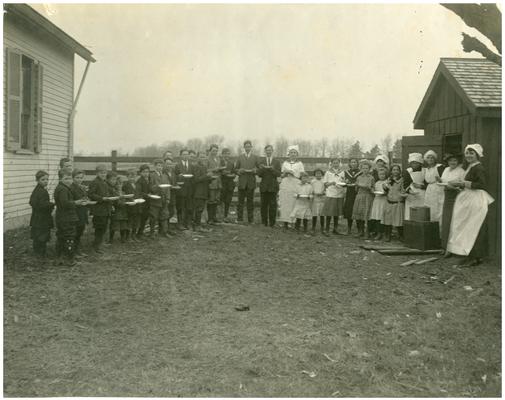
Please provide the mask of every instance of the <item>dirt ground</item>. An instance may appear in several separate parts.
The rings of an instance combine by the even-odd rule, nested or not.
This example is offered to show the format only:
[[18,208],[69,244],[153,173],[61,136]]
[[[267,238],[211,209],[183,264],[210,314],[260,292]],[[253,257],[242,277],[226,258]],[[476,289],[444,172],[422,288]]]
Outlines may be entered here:
[[[408,256],[384,256],[358,248],[364,242],[352,237],[312,237],[259,226],[225,225],[217,226],[212,232],[196,235],[189,233],[139,244],[113,244],[102,257],[90,256],[73,268],[38,262],[32,257],[27,229],[8,233],[4,238],[4,396],[71,396],[248,397],[293,396],[316,397],[399,396],[422,397],[501,396],[501,269],[491,262],[468,270],[459,267],[450,259],[422,265],[399,266]],[[248,305],[249,311],[236,311],[240,305]]]

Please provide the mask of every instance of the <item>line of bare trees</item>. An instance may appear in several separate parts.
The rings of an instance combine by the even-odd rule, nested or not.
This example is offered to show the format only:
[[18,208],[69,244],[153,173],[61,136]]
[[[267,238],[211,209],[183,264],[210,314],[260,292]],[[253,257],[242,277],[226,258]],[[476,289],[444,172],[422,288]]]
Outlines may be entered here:
[[[298,144],[300,151],[300,155],[304,157],[345,157],[372,158],[379,154],[393,153],[393,157],[397,158],[401,158],[401,138],[394,138],[389,134],[383,137],[380,141],[368,149],[364,149],[360,141],[341,137],[330,140],[326,138],[317,140],[297,139],[294,140],[283,137],[279,137],[269,142],[273,146],[277,155],[286,155],[288,146],[292,144]],[[222,135],[210,135],[203,138],[195,138],[189,139],[185,142],[174,140],[167,141],[162,144],[153,144],[146,146],[135,148],[133,152],[127,155],[138,156],[153,157],[162,155],[165,151],[170,150],[176,155],[183,148],[191,149],[197,152],[207,150],[211,144],[216,144],[221,148],[228,147],[233,155],[237,155],[241,153],[243,149],[243,140],[237,140],[231,143]],[[254,151],[258,154],[263,154],[263,148],[267,143],[266,141],[257,141],[253,140]]]

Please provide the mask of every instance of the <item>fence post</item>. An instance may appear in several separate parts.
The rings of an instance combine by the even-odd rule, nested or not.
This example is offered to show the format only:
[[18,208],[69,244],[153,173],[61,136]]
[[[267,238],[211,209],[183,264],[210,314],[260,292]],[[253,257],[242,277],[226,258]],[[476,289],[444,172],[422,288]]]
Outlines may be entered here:
[[116,161],[117,155],[117,150],[112,150],[111,153],[111,157],[112,171],[116,172],[117,170],[117,159]]

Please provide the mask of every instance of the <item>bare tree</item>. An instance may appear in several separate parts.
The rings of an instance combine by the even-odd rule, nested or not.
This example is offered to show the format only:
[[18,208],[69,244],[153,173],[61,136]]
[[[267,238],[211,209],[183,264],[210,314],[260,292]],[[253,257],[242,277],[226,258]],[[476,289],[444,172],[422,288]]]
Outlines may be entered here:
[[391,134],[387,134],[383,139],[382,137],[380,148],[381,146],[381,150],[385,153],[389,153],[392,149],[393,141]]
[[282,136],[275,140],[274,149],[274,150],[278,156],[286,156],[289,144],[287,140],[287,139]]
[[502,50],[501,12],[498,8],[496,4],[489,3],[481,4],[473,4],[441,3],[442,6],[450,10],[460,17],[465,23],[468,26],[476,29],[490,40],[499,52],[498,54],[488,48],[486,45],[476,38],[464,33],[462,43],[464,52],[469,52],[474,51],[478,52],[491,61],[496,63],[501,66],[502,60],[501,54]]

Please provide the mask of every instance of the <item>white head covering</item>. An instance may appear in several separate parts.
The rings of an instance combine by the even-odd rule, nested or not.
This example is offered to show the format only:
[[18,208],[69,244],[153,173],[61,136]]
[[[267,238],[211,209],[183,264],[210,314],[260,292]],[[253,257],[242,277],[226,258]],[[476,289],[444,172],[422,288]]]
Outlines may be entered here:
[[290,151],[293,150],[295,150],[299,155],[299,146],[297,145],[289,145],[287,151],[287,155],[289,155]]
[[408,163],[413,162],[417,162],[421,164],[423,164],[423,157],[421,153],[410,153],[408,157]]
[[469,149],[471,149],[475,151],[478,155],[479,157],[483,157],[483,149],[481,145],[479,144],[470,144],[465,147],[465,151]]
[[374,160],[373,163],[376,164],[378,160],[382,160],[385,164],[389,164],[389,158],[385,155],[377,155]]
[[431,155],[432,156],[436,159],[435,160],[438,158],[437,153],[432,150],[431,149],[427,151],[424,155],[424,160],[427,160],[427,157]]

